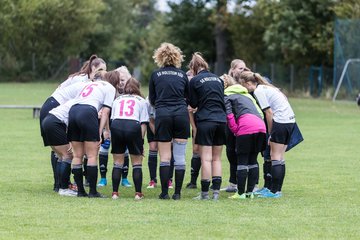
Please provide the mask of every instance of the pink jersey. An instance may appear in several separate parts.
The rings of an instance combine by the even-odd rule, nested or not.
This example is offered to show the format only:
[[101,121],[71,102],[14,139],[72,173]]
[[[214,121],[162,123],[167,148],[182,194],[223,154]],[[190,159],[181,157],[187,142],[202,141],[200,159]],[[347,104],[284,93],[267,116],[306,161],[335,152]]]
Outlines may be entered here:
[[236,136],[251,134],[260,133],[266,133],[266,128],[265,124],[263,120],[257,116],[252,114],[246,114],[242,115],[237,119],[235,119],[235,117],[233,113],[227,115],[228,126],[232,133]]
[[149,118],[148,109],[146,102],[146,100],[139,96],[126,94],[127,95],[122,95],[115,99],[112,105],[112,109],[111,118],[112,120],[117,119],[121,119],[139,121],[137,122],[144,123],[149,122]]

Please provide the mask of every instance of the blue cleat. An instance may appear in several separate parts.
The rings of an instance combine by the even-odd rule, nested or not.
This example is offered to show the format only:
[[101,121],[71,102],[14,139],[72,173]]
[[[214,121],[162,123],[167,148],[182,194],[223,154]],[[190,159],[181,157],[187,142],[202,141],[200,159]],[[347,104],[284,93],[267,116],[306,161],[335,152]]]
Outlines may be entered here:
[[132,187],[132,186],[128,180],[129,179],[125,178],[121,180],[121,185],[125,187]]
[[254,195],[258,195],[256,196],[264,194],[268,192],[270,192],[270,190],[269,189],[264,187],[265,188],[262,188],[254,192]]
[[101,178],[98,184],[96,185],[99,187],[103,187],[107,185],[107,179],[105,178]]
[[265,193],[264,193],[260,195],[257,196],[260,198],[278,198],[282,197],[282,193],[280,192],[273,193],[270,191]]

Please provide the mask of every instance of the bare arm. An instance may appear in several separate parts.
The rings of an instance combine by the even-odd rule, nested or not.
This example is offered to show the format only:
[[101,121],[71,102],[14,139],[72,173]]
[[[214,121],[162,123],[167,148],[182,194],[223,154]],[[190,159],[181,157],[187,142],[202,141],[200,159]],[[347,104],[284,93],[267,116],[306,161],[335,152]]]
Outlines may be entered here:
[[268,129],[267,129],[269,134],[270,134],[272,129],[273,113],[271,109],[272,108],[269,108],[265,110],[265,116]]

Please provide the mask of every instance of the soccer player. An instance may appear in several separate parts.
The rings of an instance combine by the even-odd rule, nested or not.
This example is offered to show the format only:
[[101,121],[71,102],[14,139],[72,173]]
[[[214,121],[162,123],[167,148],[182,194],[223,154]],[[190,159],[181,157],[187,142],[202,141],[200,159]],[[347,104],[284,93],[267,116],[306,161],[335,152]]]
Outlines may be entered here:
[[271,169],[272,183],[270,191],[263,191],[259,197],[272,198],[278,198],[282,196],[282,187],[285,176],[285,157],[284,157],[287,146],[290,140],[291,133],[295,124],[295,115],[285,95],[277,88],[266,81],[260,74],[247,71],[240,74],[241,84],[248,89],[249,92],[253,92],[261,108],[265,113],[266,121],[268,125],[268,133],[270,134],[269,141],[271,152]]
[[121,178],[124,161],[125,150],[128,149],[131,156],[131,160],[133,169],[133,179],[135,187],[135,200],[139,200],[143,198],[142,187],[143,174],[142,173],[142,159],[144,138],[146,131],[146,127],[149,120],[146,102],[140,91],[140,84],[135,78],[130,78],[127,82],[123,90],[123,94],[116,98],[112,105],[111,122],[112,144],[112,151],[114,162],[112,177],[112,182],[113,188],[112,199],[119,199],[119,194],[118,190]]
[[[92,55],[88,61],[84,64],[80,71],[69,76],[67,80],[60,84],[59,86],[53,93],[44,103],[40,111],[40,125],[41,135],[43,136],[44,132],[42,128],[42,120],[46,117],[50,110],[64,103],[70,99],[60,90],[70,85],[74,84],[78,82],[88,82],[98,70],[106,70],[106,64],[103,59],[99,58],[95,55]],[[58,160],[52,150],[51,155],[51,162],[53,171],[54,181],[54,191],[58,191],[59,187],[57,178],[56,169],[58,164]]]
[[[194,109],[189,106],[188,107],[190,123],[192,128],[192,151],[193,153],[191,161],[191,179],[189,183],[186,186],[187,189],[196,189],[197,187],[197,178],[198,178],[201,166],[201,161],[199,153],[199,145],[195,144],[196,130],[195,114],[197,109]],[[189,81],[191,80],[193,76],[191,71],[187,71],[186,75],[187,74]]]
[[201,193],[196,199],[206,200],[210,199],[209,194],[209,188],[211,179],[212,177],[213,195],[213,199],[218,200],[222,178],[221,163],[221,158],[222,146],[225,142],[226,116],[224,100],[224,83],[219,77],[209,71],[208,65],[200,53],[194,53],[190,62],[189,67],[194,76],[190,82],[190,106],[193,108],[197,108],[196,117],[197,130],[196,133],[195,143],[199,145],[201,161]]
[[[99,167],[101,178],[97,186],[102,187],[107,185],[106,173],[107,173],[108,158],[109,148],[111,143],[110,134],[107,134],[108,130],[110,131],[109,126],[104,126],[108,129],[106,129],[102,132],[106,134],[103,139],[103,142],[100,147],[99,156]],[[123,94],[125,85],[127,81],[131,78],[131,75],[129,71],[126,66],[122,66],[114,70],[120,74],[120,80],[119,84],[117,88],[116,97],[117,97],[121,94]],[[131,185],[127,178],[128,174],[129,160],[129,154],[127,150],[125,153],[125,160],[123,165],[121,185],[125,187],[131,187]]]
[[[186,167],[185,162],[186,146],[190,131],[190,125],[187,107],[188,91],[188,79],[185,72],[180,69],[183,58],[181,50],[177,47],[170,43],[162,43],[160,47],[155,50],[153,58],[159,68],[152,73],[149,83],[149,98],[150,102],[155,108],[156,113],[155,124],[155,138],[158,142],[158,146],[160,157],[160,178],[162,190],[159,199],[169,199],[168,188],[170,164],[172,153],[174,157],[175,181],[175,191],[172,197],[175,201],[181,199],[181,191]],[[171,144],[173,147],[173,152],[171,149]]]
[[[224,80],[225,88],[225,102],[228,127],[235,136],[235,143],[237,163],[237,193],[230,197],[232,199],[237,199],[254,198],[253,191],[259,176],[259,171],[257,159],[258,154],[265,149],[266,141],[266,127],[263,118],[262,110],[257,106],[256,100],[248,93],[247,89],[239,84],[229,75],[223,75],[222,78]],[[247,181],[247,186],[245,192],[245,185]]]
[[[76,196],[78,193],[69,188],[70,177],[71,173],[71,164],[73,156],[72,155],[71,147],[67,139],[68,113],[71,107],[75,100],[69,100],[65,103],[51,110],[47,116],[43,120],[41,125],[43,132],[43,141],[46,146],[51,146],[52,150],[56,153],[58,157],[57,170],[57,176],[59,183],[59,187],[58,194],[64,196]],[[74,84],[64,88],[61,91],[70,99],[72,99],[76,97],[84,87],[87,83],[81,82],[80,83]]]
[[157,142],[154,138],[155,134],[155,110],[153,106],[152,107],[147,97],[146,101],[148,109],[149,119],[149,123],[147,127],[147,139],[149,147],[148,160],[148,164],[150,179],[150,181],[147,187],[148,189],[152,189],[156,187],[157,183],[156,173],[157,165],[157,161],[158,149]]
[[[78,197],[88,196],[92,198],[96,198],[103,197],[97,190],[98,163],[97,160],[99,143],[101,134],[108,120],[117,87],[119,83],[119,73],[112,71],[105,74],[105,81],[97,81],[86,84],[82,91],[75,100],[76,102],[71,108],[69,112],[68,138],[73,148],[73,170],[74,178],[78,188]],[[90,190],[88,195],[85,191],[83,184],[82,160],[85,153],[88,159],[86,170],[87,168],[87,179],[89,183]],[[98,120],[98,113],[101,107],[102,111],[100,122]]]

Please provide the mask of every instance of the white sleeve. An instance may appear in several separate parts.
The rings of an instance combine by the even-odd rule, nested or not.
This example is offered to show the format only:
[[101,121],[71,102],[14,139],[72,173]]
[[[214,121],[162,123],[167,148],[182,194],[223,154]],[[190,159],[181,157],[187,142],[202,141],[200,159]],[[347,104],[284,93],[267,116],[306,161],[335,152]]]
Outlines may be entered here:
[[267,99],[264,89],[259,86],[255,89],[254,93],[254,97],[255,96],[259,104],[261,109],[264,110],[270,107],[270,105]]
[[108,84],[107,86],[106,84],[105,91],[105,98],[103,104],[103,106],[107,106],[107,107],[111,108],[114,100],[115,99],[115,95],[116,91],[115,89],[112,85]]
[[146,100],[142,100],[141,102],[140,100],[140,110],[141,108],[140,115],[140,122],[143,123],[149,122],[149,115],[147,105],[145,101]]

